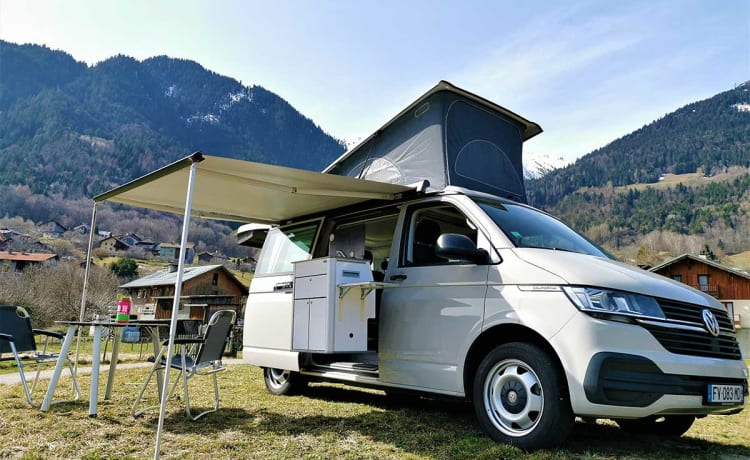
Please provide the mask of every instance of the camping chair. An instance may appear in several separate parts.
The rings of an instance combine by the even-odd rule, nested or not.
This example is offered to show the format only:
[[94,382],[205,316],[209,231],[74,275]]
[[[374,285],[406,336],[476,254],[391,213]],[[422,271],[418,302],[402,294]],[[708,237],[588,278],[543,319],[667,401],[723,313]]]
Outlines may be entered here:
[[[41,404],[34,401],[32,395],[39,379],[42,363],[46,362],[55,361],[59,358],[59,353],[47,353],[50,337],[62,341],[63,334],[44,330],[32,329],[29,313],[21,306],[0,305],[0,361],[14,359],[18,369],[21,381],[28,403],[33,407],[37,407]],[[70,358],[66,355],[65,360],[71,373],[74,397],[70,400],[58,401],[53,401],[52,404],[63,402],[70,402],[78,400],[80,396],[80,390]],[[32,360],[36,363],[37,371],[33,383],[29,389],[23,364],[23,360]],[[37,349],[35,335],[45,335],[44,347],[40,353]],[[3,357],[2,354],[12,353],[13,357]]]
[[[220,363],[227,339],[231,331],[236,315],[235,311],[227,310],[221,310],[214,313],[209,321],[204,335],[192,338],[175,338],[174,343],[179,350],[171,359],[170,367],[179,371],[179,375],[172,387],[169,396],[173,395],[178,384],[182,381],[184,388],[184,395],[187,417],[194,421],[207,414],[218,410],[219,404],[219,395],[217,373],[227,369]],[[197,375],[212,375],[214,390],[214,407],[195,416],[192,415],[189,396],[188,380]],[[169,340],[165,340],[161,350],[149,372],[146,380],[142,386],[130,413],[135,417],[140,416],[147,410],[159,406],[151,406],[139,411],[138,409],[144,393],[153,375],[159,370],[165,369],[167,365],[165,355],[167,351]],[[192,345],[199,345],[194,356],[189,353]]]

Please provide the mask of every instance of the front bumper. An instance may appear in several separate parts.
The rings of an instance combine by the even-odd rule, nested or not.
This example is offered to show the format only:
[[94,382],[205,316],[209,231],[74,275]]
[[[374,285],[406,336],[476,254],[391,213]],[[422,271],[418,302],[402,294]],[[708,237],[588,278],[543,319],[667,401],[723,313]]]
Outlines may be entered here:
[[748,384],[745,379],[721,378],[672,374],[663,373],[654,362],[641,356],[609,352],[600,352],[592,357],[584,379],[584,391],[589,401],[597,404],[632,407],[647,407],[665,395],[688,396],[700,397],[704,406],[714,407],[714,412],[742,410],[743,404],[727,403],[716,405],[709,405],[706,399],[708,384],[741,385],[747,401],[748,391]]
[[700,415],[736,412],[744,408],[744,403],[725,406],[706,404],[707,384],[722,384],[741,385],[748,401],[747,369],[742,359],[736,360],[692,356],[673,353],[666,349],[642,326],[598,319],[582,313],[576,315],[556,334],[550,338],[550,343],[557,352],[566,375],[572,408],[576,415],[606,418],[638,418],[661,414],[687,414]]

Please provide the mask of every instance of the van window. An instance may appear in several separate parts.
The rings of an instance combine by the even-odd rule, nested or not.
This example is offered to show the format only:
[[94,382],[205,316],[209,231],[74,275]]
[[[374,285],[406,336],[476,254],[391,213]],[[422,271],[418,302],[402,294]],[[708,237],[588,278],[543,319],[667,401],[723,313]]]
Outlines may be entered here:
[[329,239],[329,256],[365,259],[370,261],[375,281],[381,281],[387,267],[398,217],[397,213],[339,225],[333,231]]
[[262,249],[256,268],[255,274],[259,276],[271,274],[293,272],[293,262],[310,259],[313,244],[318,228],[318,223],[302,226],[282,229],[276,228],[270,230]]
[[574,252],[601,257],[610,258],[605,252],[555,218],[529,207],[506,202],[477,201],[477,203],[513,243],[516,247],[527,248],[536,248]]
[[466,235],[476,244],[477,240],[477,231],[475,226],[470,224],[465,215],[451,206],[442,205],[426,208],[421,208],[414,211],[409,219],[408,242],[403,259],[402,266],[413,266],[438,265],[456,263],[465,263],[465,261],[446,259],[438,256],[435,251],[438,237],[444,233],[452,233]]

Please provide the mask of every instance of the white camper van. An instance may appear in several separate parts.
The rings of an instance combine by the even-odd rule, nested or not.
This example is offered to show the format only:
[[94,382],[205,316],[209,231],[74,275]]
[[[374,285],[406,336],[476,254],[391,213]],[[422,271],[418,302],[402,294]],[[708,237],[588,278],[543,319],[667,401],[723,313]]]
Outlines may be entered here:
[[[378,199],[378,186],[356,192],[374,198],[338,207],[334,198],[317,210],[301,209],[271,224],[246,226],[239,232],[246,244],[262,248],[245,310],[243,360],[263,368],[267,390],[280,395],[301,391],[310,381],[332,381],[383,389],[388,393],[410,392],[472,400],[480,424],[493,439],[530,449],[560,444],[570,433],[576,416],[614,419],[623,429],[679,437],[698,417],[742,411],[748,393],[747,372],[728,313],[716,299],[681,284],[617,261],[552,216],[526,205],[520,164],[521,142],[542,131],[535,123],[443,81],[326,170],[331,174],[370,179],[361,183],[400,186],[393,199]],[[292,210],[298,197],[293,193],[273,205]],[[334,194],[317,189],[323,203]]]

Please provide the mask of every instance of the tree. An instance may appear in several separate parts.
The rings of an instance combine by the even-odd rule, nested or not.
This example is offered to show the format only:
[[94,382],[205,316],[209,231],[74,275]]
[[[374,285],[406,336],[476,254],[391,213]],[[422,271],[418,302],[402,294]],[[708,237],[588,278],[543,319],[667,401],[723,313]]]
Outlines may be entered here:
[[[31,313],[35,328],[50,326],[55,320],[73,320],[79,318],[83,288],[84,270],[78,262],[70,261],[47,267],[31,267],[19,276],[0,276],[0,303],[23,306]],[[111,271],[92,265],[89,275],[86,299],[86,316],[106,312],[107,308],[115,302],[118,280]]]
[[136,261],[130,258],[124,257],[126,258],[120,258],[109,265],[109,269],[120,279],[132,279],[138,276],[138,267]]

